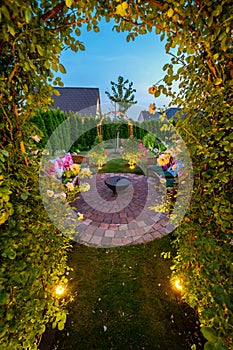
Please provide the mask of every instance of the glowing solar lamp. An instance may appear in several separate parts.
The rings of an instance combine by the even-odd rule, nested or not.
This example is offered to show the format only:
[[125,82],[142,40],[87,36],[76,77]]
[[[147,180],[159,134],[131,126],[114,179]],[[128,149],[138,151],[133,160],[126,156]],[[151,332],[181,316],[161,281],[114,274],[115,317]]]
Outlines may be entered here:
[[174,285],[177,290],[182,291],[183,289],[183,285],[182,287],[180,279],[176,279],[174,282]]
[[182,293],[184,287],[182,283],[182,279],[178,277],[174,276],[173,278],[172,276],[171,282],[173,289],[177,292]]
[[57,297],[61,297],[63,295],[65,291],[65,287],[62,285],[58,285],[55,289],[55,293]]

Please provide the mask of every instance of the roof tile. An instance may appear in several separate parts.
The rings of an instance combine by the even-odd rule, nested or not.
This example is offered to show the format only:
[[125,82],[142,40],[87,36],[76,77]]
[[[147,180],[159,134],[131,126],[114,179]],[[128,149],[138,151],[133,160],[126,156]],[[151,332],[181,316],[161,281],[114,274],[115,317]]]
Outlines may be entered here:
[[79,87],[56,87],[54,88],[60,92],[60,96],[53,95],[54,103],[53,108],[59,108],[63,111],[68,113],[71,112],[81,112],[80,114],[83,116],[88,116],[92,115],[95,116],[97,112],[97,107],[100,94],[99,92],[99,88]]

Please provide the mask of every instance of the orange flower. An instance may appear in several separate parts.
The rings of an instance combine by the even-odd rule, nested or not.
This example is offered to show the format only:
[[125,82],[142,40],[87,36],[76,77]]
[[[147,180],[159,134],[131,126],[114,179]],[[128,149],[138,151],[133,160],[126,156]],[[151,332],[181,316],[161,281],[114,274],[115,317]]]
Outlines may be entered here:
[[155,114],[156,110],[156,106],[154,102],[153,104],[150,104],[149,107],[149,111],[151,114]]
[[187,217],[186,218],[185,216],[184,221],[188,223],[188,222],[192,221]]
[[153,94],[152,95],[158,90],[157,86],[154,85],[152,86],[148,89],[149,94]]

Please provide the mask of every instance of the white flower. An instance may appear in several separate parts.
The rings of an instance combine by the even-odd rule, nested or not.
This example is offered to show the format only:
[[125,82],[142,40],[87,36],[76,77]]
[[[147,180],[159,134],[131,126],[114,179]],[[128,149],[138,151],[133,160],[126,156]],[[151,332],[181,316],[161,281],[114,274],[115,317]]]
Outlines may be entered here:
[[74,191],[74,187],[73,183],[69,182],[66,184],[66,188],[67,187],[69,191]]
[[53,197],[54,195],[54,191],[50,190],[47,190],[47,196],[49,197]]
[[32,135],[32,139],[33,139],[37,142],[41,141],[40,140],[39,136],[37,135],[33,136]]
[[80,192],[86,192],[90,190],[90,185],[87,183],[80,183],[79,186]]
[[61,192],[60,194],[60,198],[66,198],[66,193],[65,192]]
[[79,178],[83,178],[86,177],[91,178],[92,174],[89,168],[90,167],[88,167],[81,169],[81,170],[79,174]]
[[65,198],[66,198],[66,193],[62,192],[54,195],[54,199],[58,198],[62,198],[60,199]]

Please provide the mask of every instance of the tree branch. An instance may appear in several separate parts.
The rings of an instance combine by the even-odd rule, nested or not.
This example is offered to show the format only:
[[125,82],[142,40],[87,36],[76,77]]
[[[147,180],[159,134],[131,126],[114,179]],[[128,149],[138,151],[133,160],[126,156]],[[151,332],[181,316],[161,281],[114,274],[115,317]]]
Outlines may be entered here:
[[159,1],[154,0],[150,0],[148,1],[144,1],[159,8],[164,11],[168,10],[170,8],[165,8],[163,3],[162,3]]
[[51,10],[50,10],[43,15],[42,18],[45,22],[49,20],[49,19],[53,17],[62,10],[63,10],[64,6],[65,6],[65,2],[64,1],[58,4]]

